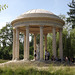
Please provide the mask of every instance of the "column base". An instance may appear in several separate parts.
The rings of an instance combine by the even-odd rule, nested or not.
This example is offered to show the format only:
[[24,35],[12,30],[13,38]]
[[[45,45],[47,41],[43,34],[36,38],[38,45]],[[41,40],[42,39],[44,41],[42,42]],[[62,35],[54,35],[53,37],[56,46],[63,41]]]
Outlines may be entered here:
[[39,61],[44,61],[44,59],[39,59]]
[[19,61],[18,60],[14,59],[11,60],[15,62],[15,61]]
[[15,58],[14,60],[19,60],[19,58]]
[[12,58],[12,60],[19,60],[19,58]]
[[24,61],[28,61],[28,59],[26,58],[24,59],[22,60]]
[[12,58],[12,60],[15,60],[15,58]]
[[37,60],[40,62],[45,62],[45,60]]

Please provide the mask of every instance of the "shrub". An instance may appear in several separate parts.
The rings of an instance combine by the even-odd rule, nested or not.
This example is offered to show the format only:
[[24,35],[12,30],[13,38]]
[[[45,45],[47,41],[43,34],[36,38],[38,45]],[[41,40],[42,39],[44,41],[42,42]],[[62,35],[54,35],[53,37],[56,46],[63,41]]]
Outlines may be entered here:
[[34,57],[35,56],[29,55],[29,60],[32,60]]

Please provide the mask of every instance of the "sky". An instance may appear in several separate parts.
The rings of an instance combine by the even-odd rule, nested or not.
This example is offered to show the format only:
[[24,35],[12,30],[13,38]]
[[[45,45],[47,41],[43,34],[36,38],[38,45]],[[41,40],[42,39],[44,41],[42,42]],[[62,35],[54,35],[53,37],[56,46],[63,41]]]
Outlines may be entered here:
[[5,26],[7,22],[10,22],[11,24],[11,20],[12,21],[17,17],[23,13],[29,10],[34,9],[44,9],[49,11],[55,14],[56,15],[58,15],[63,14],[67,16],[67,12],[69,11],[69,8],[67,4],[68,4],[73,0],[0,0],[0,5],[8,4],[6,5],[8,5],[8,8],[4,10],[3,9],[0,13],[0,29]]

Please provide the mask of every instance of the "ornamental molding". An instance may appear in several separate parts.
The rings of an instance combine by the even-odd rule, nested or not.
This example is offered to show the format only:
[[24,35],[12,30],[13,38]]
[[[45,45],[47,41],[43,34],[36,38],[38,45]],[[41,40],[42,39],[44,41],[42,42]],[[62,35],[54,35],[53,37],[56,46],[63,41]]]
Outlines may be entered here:
[[46,25],[58,27],[63,27],[63,24],[55,21],[20,21],[22,22],[17,22],[12,26],[15,27],[25,26],[34,25],[41,25],[39,26],[43,25],[41,26]]

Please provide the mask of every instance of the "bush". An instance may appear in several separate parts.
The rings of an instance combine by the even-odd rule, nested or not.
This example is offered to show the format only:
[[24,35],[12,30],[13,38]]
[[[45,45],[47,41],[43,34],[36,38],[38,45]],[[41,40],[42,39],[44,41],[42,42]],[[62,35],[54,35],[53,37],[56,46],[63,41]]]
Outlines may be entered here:
[[14,67],[13,69],[5,67],[4,68],[0,68],[0,75],[75,75],[75,71],[74,68],[65,67],[63,68],[57,69],[54,67],[52,65],[50,69],[53,69],[51,70],[47,69],[49,70],[44,70],[40,69],[40,70],[33,68],[29,68],[25,67],[27,68],[21,67],[16,68]]
[[24,55],[22,54],[20,54],[19,58],[22,59],[24,58]]
[[36,69],[30,68],[29,69],[19,68],[14,71],[12,69],[6,68],[3,70],[4,69],[0,69],[0,75],[51,75],[49,72],[45,71],[40,71]]
[[34,56],[30,55],[29,56],[29,60],[33,60]]

